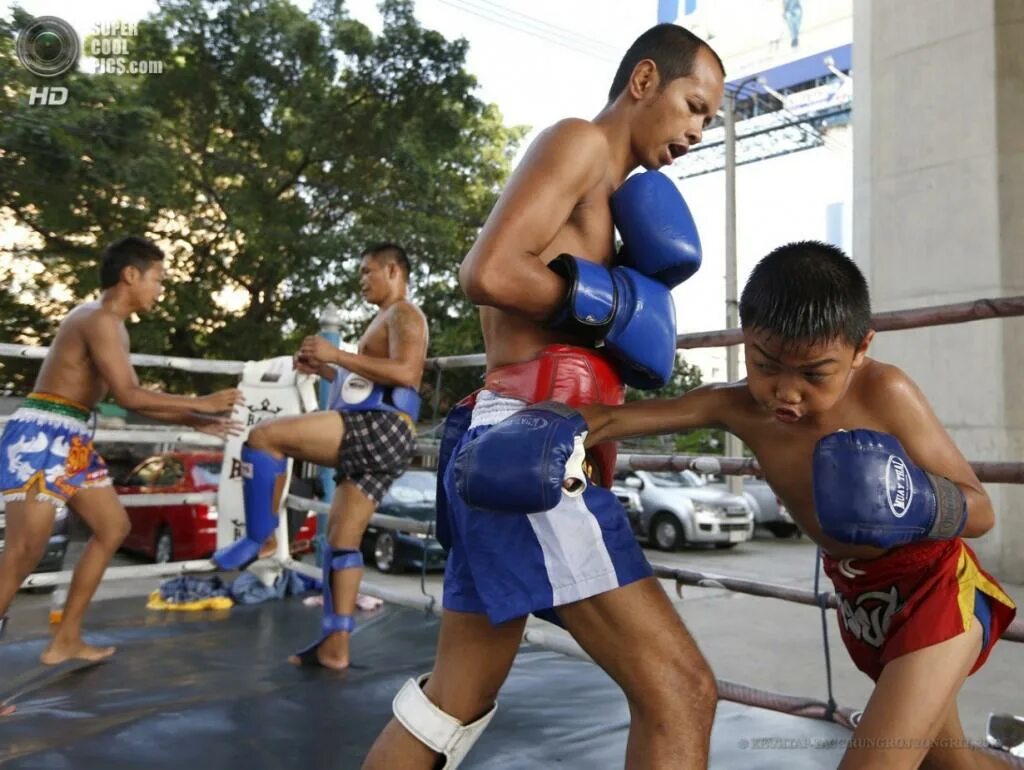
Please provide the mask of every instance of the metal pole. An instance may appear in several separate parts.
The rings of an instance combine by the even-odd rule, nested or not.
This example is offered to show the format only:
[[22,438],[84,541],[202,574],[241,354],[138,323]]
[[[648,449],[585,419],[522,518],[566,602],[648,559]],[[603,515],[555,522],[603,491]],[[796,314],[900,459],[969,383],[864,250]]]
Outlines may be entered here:
[[[724,126],[725,130],[725,202],[726,236],[725,240],[726,256],[726,327],[731,329],[739,326],[737,278],[736,188],[736,145],[735,114],[738,92],[725,92]],[[727,346],[727,380],[732,383],[739,379],[738,346]],[[742,444],[736,436],[726,432],[725,455],[731,457],[741,456]],[[741,477],[731,476],[726,480],[731,493],[740,494],[743,489]]]
[[[340,347],[340,325],[341,317],[339,309],[334,304],[328,304],[324,309],[318,320],[320,325],[320,335],[336,347]],[[328,521],[328,514],[322,512],[317,514],[317,535],[315,541],[315,548],[318,564],[322,564],[322,555],[325,549]],[[319,475],[324,493],[325,502],[331,504],[335,491],[334,468],[321,467]],[[323,378],[319,380],[318,395],[318,402],[321,410],[330,408],[329,399],[332,383]]]

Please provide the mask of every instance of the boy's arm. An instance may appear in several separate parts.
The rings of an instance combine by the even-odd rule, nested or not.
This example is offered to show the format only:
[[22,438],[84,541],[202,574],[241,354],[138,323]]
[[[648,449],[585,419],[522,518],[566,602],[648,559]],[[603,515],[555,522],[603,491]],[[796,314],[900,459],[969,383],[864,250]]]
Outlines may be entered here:
[[693,391],[675,399],[645,401],[617,407],[584,406],[577,409],[559,402],[543,402],[525,407],[463,446],[453,459],[454,482],[459,494],[469,505],[497,511],[538,512],[554,508],[565,493],[577,497],[587,486],[584,464],[586,446],[631,435],[666,433],[722,422],[715,417],[730,393],[726,386],[711,386]]
[[[305,339],[299,352],[300,358],[338,365],[380,384],[392,386],[403,386],[415,389],[419,387],[424,367],[427,329],[422,315],[409,303],[399,303],[388,319],[389,343],[389,358],[382,358],[339,350],[322,337],[310,336]],[[334,380],[334,371],[330,370],[329,379]],[[318,372],[325,377],[323,365]]]
[[[594,188],[606,173],[608,146],[603,134],[587,121],[573,119],[562,121],[543,132],[533,144],[513,175],[459,269],[460,285],[473,304],[490,306],[539,321],[548,320],[564,302],[567,289],[566,281],[547,267],[540,257],[588,191]],[[603,258],[606,254],[576,255]]]
[[728,397],[728,386],[720,384],[712,384],[696,388],[677,398],[641,400],[618,406],[594,404],[577,408],[587,422],[588,430],[585,446],[637,436],[675,433],[705,427],[728,427],[725,422],[728,409],[724,408]]
[[907,375],[894,366],[886,366],[879,373],[873,386],[875,402],[880,404],[891,433],[897,437],[911,459],[924,470],[952,481],[965,496],[967,505],[967,521],[961,534],[965,537],[978,537],[990,530],[994,524],[995,516],[990,498],[968,462],[961,453],[933,411],[923,393]]
[[201,397],[171,395],[144,389],[139,383],[122,336],[123,326],[118,317],[106,312],[96,312],[82,335],[90,357],[117,403],[128,410],[139,411],[150,409],[183,416],[192,411],[215,413],[227,411],[242,400],[240,392],[234,388]]

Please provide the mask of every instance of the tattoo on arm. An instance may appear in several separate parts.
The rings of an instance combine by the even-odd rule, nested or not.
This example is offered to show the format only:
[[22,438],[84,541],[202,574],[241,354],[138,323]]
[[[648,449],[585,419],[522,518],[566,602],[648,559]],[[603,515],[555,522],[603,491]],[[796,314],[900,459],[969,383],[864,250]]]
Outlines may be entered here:
[[423,318],[415,308],[407,303],[401,303],[394,310],[389,321],[389,355],[392,360],[399,361],[417,369],[417,373],[421,373],[424,362],[425,338],[426,332]]
[[418,314],[410,306],[403,304],[395,309],[391,319],[391,332],[395,335],[394,344],[390,346],[392,350],[398,351],[407,346],[420,343],[422,338],[422,321]]

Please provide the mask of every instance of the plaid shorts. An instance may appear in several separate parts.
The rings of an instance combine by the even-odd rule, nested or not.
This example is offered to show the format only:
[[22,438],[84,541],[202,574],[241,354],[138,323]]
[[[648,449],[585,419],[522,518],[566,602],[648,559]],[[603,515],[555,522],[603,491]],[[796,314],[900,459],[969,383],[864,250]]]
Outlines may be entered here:
[[394,480],[405,471],[412,457],[415,437],[411,422],[405,414],[389,411],[375,411],[353,412],[346,411],[340,413],[344,423],[344,434],[338,457],[336,479],[338,483],[347,480],[351,481],[369,498],[378,505]]

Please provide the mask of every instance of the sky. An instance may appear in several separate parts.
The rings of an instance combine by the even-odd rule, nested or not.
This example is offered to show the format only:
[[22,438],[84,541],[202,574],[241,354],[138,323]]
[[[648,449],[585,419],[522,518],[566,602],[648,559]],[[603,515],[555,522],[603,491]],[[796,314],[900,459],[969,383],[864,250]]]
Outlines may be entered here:
[[[539,130],[565,117],[593,118],[605,104],[609,85],[621,56],[634,38],[657,21],[657,0],[416,0],[416,14],[422,24],[451,38],[464,37],[469,41],[466,68],[477,77],[480,97],[498,105],[507,124],[531,126],[523,151]],[[737,175],[739,270],[740,287],[757,259],[782,241],[825,237],[825,207],[834,202],[847,204],[852,198],[852,137],[830,141],[829,146],[739,168]],[[696,219],[704,247],[704,264],[695,277],[674,291],[680,332],[725,328],[725,238],[724,175],[720,172],[684,180],[680,186]],[[780,0],[700,0],[704,23],[721,31],[714,41],[731,76],[742,72],[746,64],[762,66],[767,37],[783,38]],[[155,0],[103,0],[103,4],[68,0],[21,0],[22,7],[36,15],[55,15],[69,22],[83,39],[100,22],[137,21],[157,8]],[[348,12],[375,31],[381,29],[376,0],[347,0]],[[724,361],[724,350],[686,354],[711,376],[715,363]],[[821,0],[815,12],[843,16],[851,0]],[[825,33],[848,43],[850,32],[833,21],[823,24],[811,19]],[[738,11],[760,14],[756,24],[734,24]],[[311,0],[293,0],[298,6],[308,10]]]
[[[504,0],[504,5],[488,0],[416,0],[416,13],[421,23],[451,38],[464,37],[471,42],[466,66],[479,80],[481,97],[499,105],[508,124],[525,124],[541,128],[566,116],[592,118],[602,107],[619,58],[635,37],[656,22],[657,0],[515,0]],[[93,31],[96,23],[118,20],[137,21],[157,9],[156,0],[103,0],[102,4],[74,0],[18,0],[24,9],[36,15],[56,15],[71,24],[82,38]],[[377,0],[346,0],[348,12],[377,32],[380,28]],[[311,0],[292,0],[300,8],[309,9]]]

